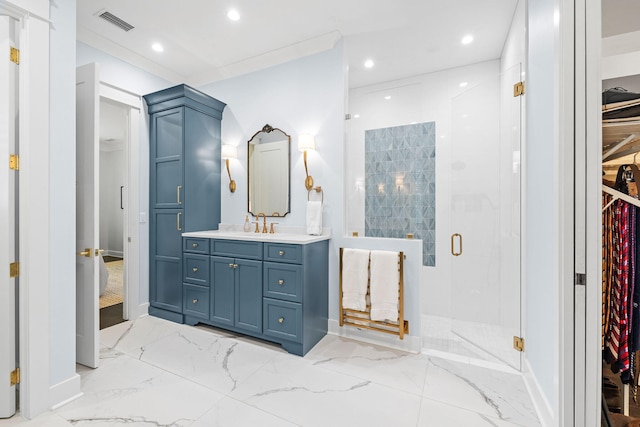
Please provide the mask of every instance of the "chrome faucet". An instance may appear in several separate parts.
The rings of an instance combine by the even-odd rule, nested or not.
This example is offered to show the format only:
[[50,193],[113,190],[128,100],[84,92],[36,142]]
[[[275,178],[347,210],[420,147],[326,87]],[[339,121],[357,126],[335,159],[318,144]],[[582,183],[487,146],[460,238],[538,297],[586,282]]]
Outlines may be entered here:
[[[266,214],[262,212],[261,212],[256,215],[256,220],[257,218],[258,220],[261,215],[263,218],[263,228],[262,233],[268,233],[267,226]],[[258,227],[256,227],[256,232],[258,231]]]

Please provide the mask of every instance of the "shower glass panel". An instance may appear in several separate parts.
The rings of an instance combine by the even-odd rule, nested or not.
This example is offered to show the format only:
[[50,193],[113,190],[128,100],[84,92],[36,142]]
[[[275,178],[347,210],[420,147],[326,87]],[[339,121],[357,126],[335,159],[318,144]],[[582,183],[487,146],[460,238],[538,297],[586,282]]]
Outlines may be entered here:
[[514,84],[521,79],[521,68],[519,64],[492,78],[487,80],[452,99],[451,183],[450,211],[451,215],[451,257],[450,270],[451,278],[452,332],[518,370],[521,366],[520,353],[514,349],[514,337],[521,337],[520,231],[520,196],[521,96],[514,97]]

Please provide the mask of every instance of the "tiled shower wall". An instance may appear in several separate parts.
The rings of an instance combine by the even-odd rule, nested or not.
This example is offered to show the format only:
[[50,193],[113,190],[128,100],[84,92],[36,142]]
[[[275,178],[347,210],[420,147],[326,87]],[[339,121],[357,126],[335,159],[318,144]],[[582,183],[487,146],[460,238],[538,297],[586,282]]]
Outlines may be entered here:
[[408,233],[413,233],[415,239],[423,239],[423,265],[428,266],[435,266],[435,122],[423,123],[365,131],[365,235],[372,237],[405,238]]

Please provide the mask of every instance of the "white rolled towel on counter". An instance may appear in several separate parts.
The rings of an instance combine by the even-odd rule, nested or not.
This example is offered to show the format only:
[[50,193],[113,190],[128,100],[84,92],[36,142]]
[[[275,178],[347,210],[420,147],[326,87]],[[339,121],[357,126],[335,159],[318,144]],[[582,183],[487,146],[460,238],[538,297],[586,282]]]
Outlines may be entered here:
[[369,268],[369,251],[367,250],[344,248],[342,256],[342,304],[343,308],[364,311],[366,310],[366,298],[368,282]]
[[321,201],[307,201],[307,215],[306,219],[307,229],[307,234],[312,235],[322,235],[322,214],[323,206]]
[[371,251],[370,291],[371,309],[370,314],[371,320],[378,321],[390,320],[394,322],[398,320],[399,285],[398,256],[398,252],[382,251]]

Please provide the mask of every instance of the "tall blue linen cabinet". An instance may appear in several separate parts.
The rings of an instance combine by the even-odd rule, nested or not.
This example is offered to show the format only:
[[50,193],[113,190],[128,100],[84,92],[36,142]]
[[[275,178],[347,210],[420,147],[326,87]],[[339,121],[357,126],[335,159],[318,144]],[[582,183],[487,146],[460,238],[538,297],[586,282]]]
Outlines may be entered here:
[[182,248],[182,232],[217,229],[220,222],[221,130],[221,120],[225,104],[203,93],[183,84],[143,96],[148,106],[150,128],[149,150],[150,154],[149,216],[149,275],[149,314],[177,322],[183,323]]

